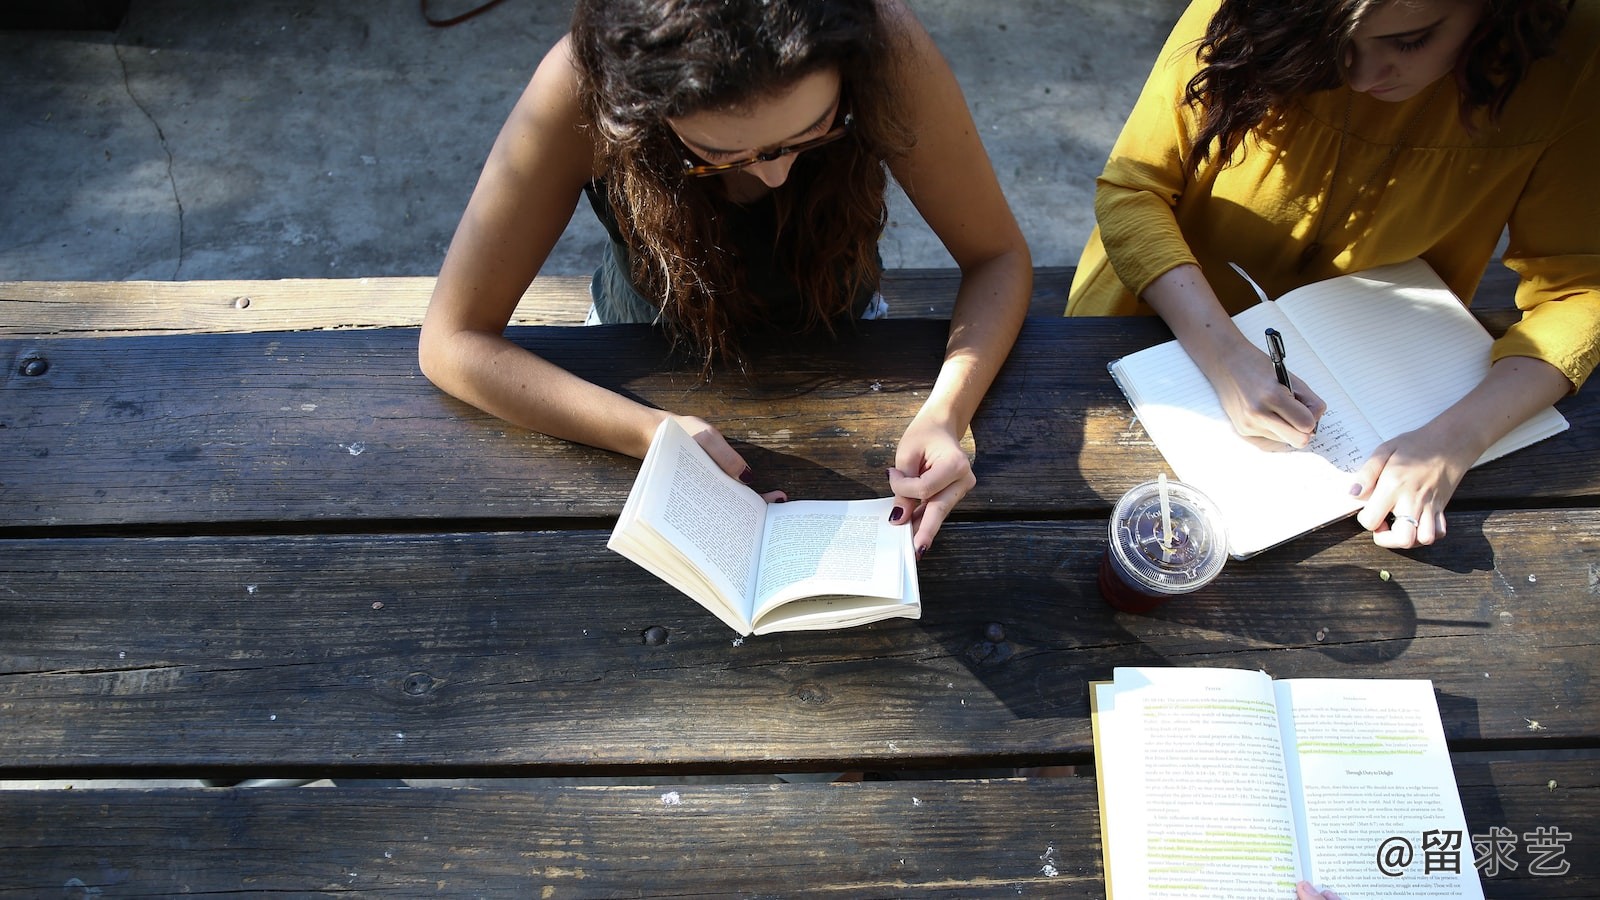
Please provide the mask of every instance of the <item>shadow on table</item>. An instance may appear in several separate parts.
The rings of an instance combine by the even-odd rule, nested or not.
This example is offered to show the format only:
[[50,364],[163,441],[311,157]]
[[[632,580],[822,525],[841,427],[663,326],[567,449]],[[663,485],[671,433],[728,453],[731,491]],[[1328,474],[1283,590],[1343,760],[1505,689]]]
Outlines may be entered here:
[[[927,560],[924,582],[924,630],[1018,718],[1087,716],[1087,682],[1108,679],[1116,666],[1220,666],[1263,669],[1275,677],[1432,677],[1424,662],[1406,662],[1421,627],[1471,632],[1492,627],[1468,607],[1458,616],[1449,604],[1460,593],[1434,589],[1442,580],[1494,568],[1494,552],[1481,530],[1481,517],[1463,518],[1445,544],[1404,553],[1377,550],[1354,522],[1336,524],[1262,556],[1230,563],[1214,584],[1140,615],[1112,611],[1099,596],[1096,577],[1103,545],[1098,522],[1041,523],[1031,527],[971,526],[961,533],[961,553]],[[1454,734],[1477,735],[1474,701],[1441,697],[1441,711]],[[1011,561],[1014,571],[998,572],[988,556]],[[1011,541],[1010,549],[988,542]]]

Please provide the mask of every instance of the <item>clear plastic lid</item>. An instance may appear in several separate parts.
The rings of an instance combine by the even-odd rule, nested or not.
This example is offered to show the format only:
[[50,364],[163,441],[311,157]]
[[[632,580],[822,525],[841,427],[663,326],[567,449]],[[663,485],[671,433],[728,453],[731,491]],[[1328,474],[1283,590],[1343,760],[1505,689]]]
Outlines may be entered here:
[[1117,502],[1110,520],[1110,550],[1117,568],[1135,588],[1149,594],[1180,594],[1196,590],[1214,579],[1226,563],[1228,545],[1224,522],[1214,503],[1198,490],[1182,482],[1168,480],[1167,488],[1171,525],[1170,544],[1165,541],[1159,482],[1150,480],[1131,489]]

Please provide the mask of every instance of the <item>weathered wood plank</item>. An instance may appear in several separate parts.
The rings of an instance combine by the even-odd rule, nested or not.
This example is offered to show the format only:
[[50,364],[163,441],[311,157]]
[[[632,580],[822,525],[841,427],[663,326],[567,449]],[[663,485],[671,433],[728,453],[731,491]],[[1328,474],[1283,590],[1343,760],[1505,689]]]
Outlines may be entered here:
[[[419,326],[436,279],[429,277],[368,277],[343,279],[85,282],[80,281],[0,282],[0,336],[106,336],[395,327]],[[960,273],[953,269],[894,269],[885,271],[881,288],[895,318],[949,318]],[[512,325],[576,325],[582,323],[589,304],[587,276],[541,276],[530,284],[511,320]],[[1063,313],[1075,267],[1036,267],[1029,315],[1055,318]],[[1500,266],[1491,266],[1479,287],[1473,306],[1482,310],[1510,310],[1517,276]]]
[[[435,283],[434,277],[373,277],[344,279],[293,279],[262,281],[0,282],[0,336],[102,336],[401,327],[419,326]],[[887,270],[880,286],[895,318],[949,319],[960,277],[959,269]],[[512,325],[582,325],[590,303],[589,278],[574,276],[540,276],[529,286],[511,320]],[[1036,268],[1030,315],[1061,316],[1073,273],[1071,267]]]
[[[259,776],[485,772],[554,774],[602,771],[770,771],[975,767],[1081,761],[1091,751],[1086,685],[1121,665],[1226,665],[1291,676],[1433,678],[1448,735],[1459,749],[1595,739],[1600,719],[1600,640],[1576,623],[1592,619],[1600,560],[1600,511],[1552,511],[1457,515],[1448,543],[1403,556],[1378,549],[1349,521],[1253,560],[1231,563],[1217,583],[1148,617],[1112,613],[1094,583],[1103,540],[1099,522],[949,525],[921,565],[925,617],[839,631],[742,638],[683,596],[604,548],[605,531],[425,535],[13,540],[0,542],[0,773],[8,777],[83,777],[90,771]],[[671,635],[664,645],[645,645],[642,631],[660,624]]]
[[[1455,773],[1470,834],[1484,839],[1486,863],[1491,854],[1486,848],[1493,829],[1515,836],[1515,848],[1500,847],[1516,865],[1480,866],[1480,876],[1487,898],[1591,898],[1600,896],[1600,857],[1595,854],[1595,835],[1600,833],[1600,761],[1593,757],[1567,761],[1541,760],[1535,754],[1487,763],[1456,762]],[[1535,854],[1529,844],[1537,840],[1545,842],[1558,852],[1546,855]],[[1538,834],[1537,829],[1553,829],[1559,834]]]
[[[677,785],[656,787],[398,788],[346,787],[288,789],[29,792],[0,791],[0,851],[6,862],[0,897],[53,896],[67,886],[112,897],[282,891],[306,895],[376,890],[386,897],[465,895],[567,897],[833,894],[838,895],[1104,897],[1094,779],[1070,778],[765,785]],[[1480,873],[1489,898],[1588,898],[1600,893],[1600,864],[1589,850],[1600,823],[1600,766],[1595,761],[1519,762],[1456,765],[1470,835],[1500,828],[1517,836],[1516,868]],[[1552,825],[1568,836],[1555,863],[1566,862],[1564,875],[1532,875],[1522,836]],[[1472,865],[1469,842],[1461,863]]]
[[1065,778],[1029,781],[574,788],[511,790],[313,788],[163,792],[80,791],[32,796],[0,791],[0,849],[6,859],[0,897],[58,895],[71,877],[110,896],[168,896],[240,891],[312,894],[367,890],[386,896],[602,897],[773,896],[819,893],[837,896],[1102,896],[1093,779]]
[[[416,369],[414,330],[377,330],[90,339],[31,339],[0,342],[0,435],[0,521],[10,526],[461,518],[614,517],[636,473],[636,461],[523,431],[456,401],[434,388]],[[773,341],[751,345],[762,370],[752,378],[724,372],[702,385],[694,362],[670,363],[664,339],[645,326],[513,329],[516,340],[591,380],[653,404],[710,419],[744,449],[762,488],[782,487],[797,497],[859,497],[879,495],[897,440],[931,387],[946,338],[943,322],[874,322],[836,341]],[[958,516],[1102,514],[1122,491],[1165,466],[1104,369],[1108,360],[1162,339],[1168,332],[1155,320],[1057,319],[1031,319],[972,428],[979,485],[957,510]],[[1561,403],[1573,430],[1467,475],[1456,504],[1521,503],[1530,498],[1573,500],[1599,495],[1600,399],[1586,391]]]

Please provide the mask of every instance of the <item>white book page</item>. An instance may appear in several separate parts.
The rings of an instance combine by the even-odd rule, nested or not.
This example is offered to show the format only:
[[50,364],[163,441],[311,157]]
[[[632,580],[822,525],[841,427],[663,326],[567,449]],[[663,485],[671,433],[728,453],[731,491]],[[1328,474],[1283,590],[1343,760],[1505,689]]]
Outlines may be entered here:
[[[668,419],[659,431],[639,477],[647,486],[640,496],[635,517],[649,525],[657,535],[677,549],[705,583],[726,598],[744,624],[750,622],[762,532],[768,505],[756,492],[724,473],[684,429]],[[644,561],[634,559],[671,584],[699,600],[702,594],[681,582],[686,576],[679,572],[677,579]],[[738,629],[748,633],[748,623]]]
[[903,557],[911,540],[910,527],[887,522],[895,498],[886,498],[852,501],[796,501],[770,506],[754,597],[754,619],[761,619],[776,605],[810,595],[859,595],[872,598],[900,598],[904,584]]
[[[1293,679],[1276,683],[1291,788],[1300,799],[1299,829],[1305,850],[1305,877],[1351,900],[1371,898],[1483,898],[1431,682],[1423,680],[1346,679]],[[1402,849],[1401,840],[1410,843],[1410,865],[1401,866],[1399,855],[1388,860],[1389,873],[1379,869],[1380,848]],[[1435,832],[1436,845],[1429,849],[1427,832]]]
[[1167,900],[1254,900],[1269,897],[1292,898],[1300,865],[1271,682],[1263,673],[1245,670],[1193,668],[1117,668],[1112,691],[1098,693],[1096,715],[1101,753],[1097,760],[1104,790],[1104,832],[1109,849],[1108,884],[1117,900],[1157,897]]
[[1353,474],[1381,441],[1336,381],[1274,303],[1260,303],[1233,318],[1243,334],[1265,352],[1265,328],[1274,327],[1284,335],[1287,367],[1329,405],[1309,448],[1275,451],[1258,447],[1237,433],[1205,375],[1174,340],[1130,355],[1113,364],[1113,372],[1145,428],[1179,479],[1195,486],[1219,505],[1228,528],[1230,551],[1236,557],[1248,556],[1356,511],[1362,505],[1348,494]]
[[866,598],[858,596],[825,596],[796,600],[780,604],[763,614],[758,614],[754,631],[757,635],[780,631],[820,630],[849,627],[895,617],[917,619],[921,614],[920,594],[916,571],[916,560],[908,528],[898,528],[907,532],[902,542],[903,578],[898,594],[885,598]]
[[[1425,425],[1476,387],[1489,372],[1492,338],[1425,261],[1418,259],[1301,287],[1285,295],[1279,302],[1311,347],[1335,373],[1357,406],[1384,440]],[[1534,417],[1484,454],[1481,463],[1566,428],[1566,421],[1552,408]]]

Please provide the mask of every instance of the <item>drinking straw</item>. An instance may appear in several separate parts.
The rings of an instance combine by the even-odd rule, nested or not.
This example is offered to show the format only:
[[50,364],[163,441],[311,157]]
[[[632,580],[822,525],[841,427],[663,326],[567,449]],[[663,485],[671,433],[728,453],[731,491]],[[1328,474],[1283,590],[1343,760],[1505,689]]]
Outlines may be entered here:
[[1162,547],[1164,551],[1171,552],[1173,548],[1172,543],[1172,528],[1168,481],[1167,477],[1163,471],[1158,476],[1158,488],[1162,520]]

